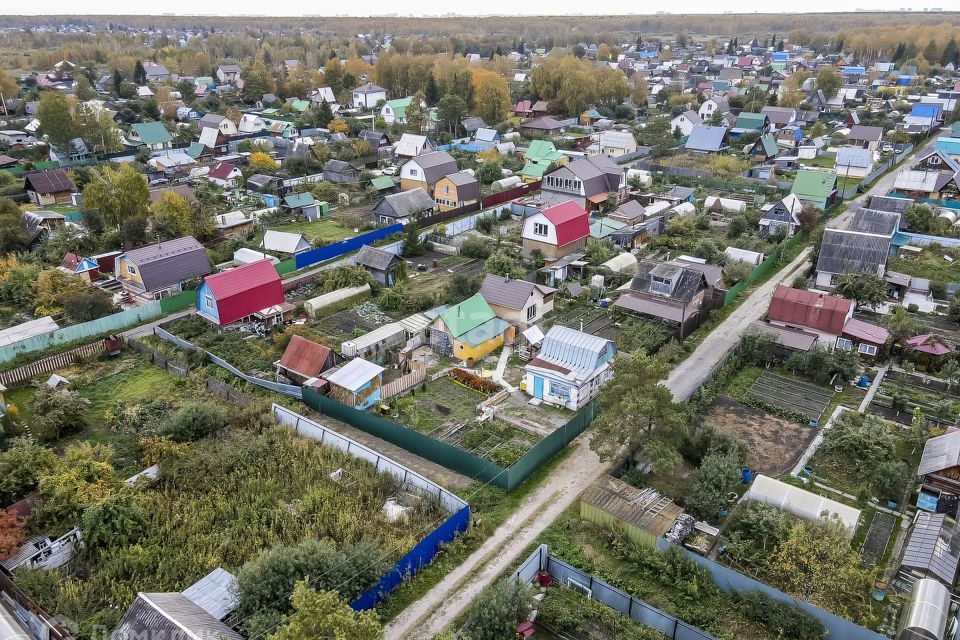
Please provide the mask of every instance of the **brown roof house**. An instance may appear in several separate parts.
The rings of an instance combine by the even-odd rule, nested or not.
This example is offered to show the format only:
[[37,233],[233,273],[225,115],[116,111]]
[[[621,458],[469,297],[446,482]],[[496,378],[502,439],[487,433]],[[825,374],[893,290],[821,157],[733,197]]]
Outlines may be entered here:
[[191,235],[157,243],[127,251],[116,259],[115,268],[116,277],[130,294],[143,300],[158,300],[181,292],[188,281],[200,278],[211,273],[210,261],[203,246]]
[[437,204],[437,208],[441,211],[447,211],[478,203],[480,198],[480,188],[478,180],[472,175],[464,170],[444,176],[437,181],[434,188],[434,200]]
[[624,202],[627,196],[626,168],[615,163],[611,158],[604,156],[593,156],[572,162],[544,176],[541,186],[541,198],[549,204],[559,204],[563,202],[573,200],[589,212],[597,209],[612,195],[618,203]]
[[71,203],[71,195],[75,190],[75,186],[63,169],[52,169],[28,174],[24,178],[24,188],[32,202],[38,205],[47,205]]
[[960,495],[960,431],[954,431],[946,434],[928,439],[924,447],[917,473],[921,481],[923,488],[936,494],[945,493],[956,496]]
[[496,316],[523,330],[529,326],[538,322],[553,309],[556,289],[532,282],[488,274],[483,281],[479,293],[486,301]]
[[703,270],[697,269],[695,264],[679,260],[664,263],[644,260],[638,263],[637,271],[628,291],[617,300],[613,306],[628,312],[662,321],[668,325],[676,327],[676,335],[681,340],[702,323],[713,306],[713,288]]
[[878,151],[883,134],[883,127],[871,126],[857,124],[852,127],[847,138],[847,145],[856,146],[874,151]]
[[297,335],[293,335],[280,360],[275,363],[277,377],[281,376],[297,384],[303,384],[309,379],[318,377],[321,372],[336,366],[339,360],[335,352],[325,346]]

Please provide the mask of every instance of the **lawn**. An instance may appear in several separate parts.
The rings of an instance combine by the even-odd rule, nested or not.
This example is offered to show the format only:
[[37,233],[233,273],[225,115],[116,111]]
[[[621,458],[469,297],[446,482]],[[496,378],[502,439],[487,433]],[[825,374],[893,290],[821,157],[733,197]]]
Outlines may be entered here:
[[812,159],[801,159],[800,163],[807,166],[822,168],[833,169],[835,166],[835,155],[831,154],[825,154]]
[[271,230],[294,233],[302,233],[310,241],[315,244],[327,244],[339,241],[357,235],[352,227],[344,226],[340,220],[327,218],[314,221],[301,220],[269,227]]
[[419,387],[414,390],[413,402],[395,418],[390,417],[413,429],[422,433],[430,433],[443,424],[451,422],[464,423],[473,421],[476,417],[476,406],[486,398],[482,393],[467,388],[454,382],[447,377],[443,377],[435,381],[426,383],[425,387]]

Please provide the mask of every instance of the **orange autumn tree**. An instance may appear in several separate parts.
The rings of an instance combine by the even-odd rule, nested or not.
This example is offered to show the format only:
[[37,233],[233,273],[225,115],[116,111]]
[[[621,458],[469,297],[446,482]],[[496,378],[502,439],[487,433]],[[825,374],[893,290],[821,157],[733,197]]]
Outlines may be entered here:
[[0,561],[6,560],[22,545],[25,539],[24,529],[25,525],[23,521],[15,515],[6,510],[0,510]]

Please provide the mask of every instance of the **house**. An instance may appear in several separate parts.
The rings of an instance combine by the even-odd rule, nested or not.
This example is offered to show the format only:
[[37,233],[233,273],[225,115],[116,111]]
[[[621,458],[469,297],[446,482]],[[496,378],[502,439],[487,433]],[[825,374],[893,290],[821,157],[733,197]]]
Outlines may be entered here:
[[257,312],[272,306],[284,304],[284,292],[280,277],[270,260],[265,259],[206,276],[197,291],[196,305],[197,315],[221,327],[247,319]]
[[764,208],[759,221],[759,229],[760,235],[765,236],[777,233],[779,229],[787,228],[786,237],[792,237],[801,223],[799,217],[804,208],[804,204],[796,195],[791,193],[771,206]]
[[393,253],[367,245],[363,245],[354,258],[354,263],[362,267],[373,276],[374,280],[382,286],[387,287],[392,286],[405,275],[405,264],[401,257]]
[[822,210],[830,209],[838,200],[838,193],[836,187],[836,173],[831,171],[820,171],[809,169],[802,169],[797,172],[790,192],[800,199]]
[[434,200],[439,211],[447,211],[478,203],[480,198],[480,186],[478,180],[471,174],[465,171],[459,171],[440,178],[436,183],[434,189]]
[[75,190],[75,185],[67,176],[63,169],[50,169],[26,174],[24,178],[24,188],[31,202],[40,206],[71,203],[71,195]]
[[143,63],[143,67],[145,72],[147,82],[154,83],[161,83],[170,79],[171,75],[168,69],[164,66],[148,60]]
[[360,410],[366,409],[378,402],[381,396],[382,376],[385,369],[381,366],[358,357],[351,360],[341,366],[322,373],[322,377],[331,385],[328,394],[330,398],[347,406]]
[[676,327],[677,337],[681,340],[702,323],[714,303],[714,288],[710,282],[720,278],[711,272],[723,273],[721,267],[714,267],[710,270],[703,268],[711,266],[676,259],[665,263],[646,260],[638,262],[637,272],[630,284],[628,291],[619,297],[613,306],[626,312],[655,319]]
[[733,128],[731,130],[731,136],[738,137],[746,133],[755,132],[764,133],[769,127],[769,121],[766,115],[762,113],[742,112],[738,114]]
[[869,149],[845,146],[840,148],[837,153],[835,163],[835,170],[838,176],[858,178],[863,178],[870,174],[873,170],[874,162],[874,152]]
[[331,87],[327,86],[322,87],[318,87],[316,91],[310,97],[311,103],[318,105],[322,103],[326,103],[332,106],[337,104],[337,100]]
[[302,233],[285,232],[267,229],[264,234],[262,246],[265,251],[270,251],[283,254],[294,255],[307,251],[313,248],[310,242],[306,239]]
[[280,360],[274,363],[277,367],[276,374],[296,384],[303,384],[309,379],[318,377],[321,373],[335,366],[338,362],[336,354],[329,348],[298,335],[294,334],[291,338]]
[[935,497],[941,497],[945,494],[952,496],[960,496],[960,431],[953,431],[928,439],[925,444],[917,472],[923,491],[933,493]]
[[237,81],[241,79],[242,71],[241,67],[236,64],[220,64],[216,69],[215,74],[218,81],[223,84],[236,85]]
[[897,175],[891,193],[906,196],[913,199],[927,198],[937,200],[955,200],[960,199],[960,182],[955,174],[946,173],[936,170],[924,170],[920,171],[901,169]]
[[697,153],[719,153],[728,148],[726,141],[728,130],[725,126],[717,126],[702,124],[694,126],[684,146],[688,152]]
[[221,214],[214,215],[214,221],[218,237],[233,239],[243,239],[253,235],[255,227],[255,218],[247,216],[245,212],[239,210]]
[[166,150],[171,148],[173,139],[171,135],[164,126],[162,122],[146,122],[142,123],[135,123],[131,126],[128,138],[131,141],[147,147],[152,151],[159,151]]
[[883,127],[871,126],[857,124],[850,128],[850,132],[847,137],[847,145],[856,146],[876,152],[879,151],[880,144],[883,134]]
[[902,124],[903,130],[912,135],[921,134],[926,134],[940,125],[942,121],[943,114],[942,112],[943,108],[941,104],[937,103],[921,103],[913,105],[911,111],[905,118]]
[[588,211],[596,210],[612,196],[618,204],[626,200],[627,192],[626,167],[619,165],[607,156],[592,156],[571,162],[544,176],[541,185],[541,199],[548,204],[559,204],[572,200]]
[[18,158],[16,158],[2,154],[0,154],[0,169],[5,169],[12,168],[18,165],[20,161]]
[[341,160],[329,159],[323,168],[323,179],[329,182],[340,184],[356,184],[358,181],[359,171],[349,163]]
[[573,200],[569,200],[564,203],[548,207],[524,219],[521,236],[523,257],[529,259],[538,250],[547,263],[553,262],[569,254],[580,251],[585,247],[590,231],[588,214],[580,204]]
[[569,162],[570,157],[558,151],[553,142],[545,140],[532,140],[523,155],[526,162],[521,172],[521,179],[525,182],[533,182],[542,179],[547,172]]
[[608,219],[624,223],[626,225],[633,225],[644,221],[647,216],[647,209],[636,200],[628,200],[620,205],[617,209],[610,213]]
[[555,289],[528,281],[487,274],[480,288],[479,292],[497,316],[522,330],[538,322],[553,309]]
[[558,137],[562,132],[563,128],[563,124],[551,117],[546,116],[521,123],[519,128],[520,132],[523,137],[533,139]]
[[407,108],[413,103],[414,97],[400,98],[402,99],[387,100],[380,110],[380,115],[388,125],[393,123],[406,124],[407,120],[406,113]]
[[93,259],[79,256],[73,252],[69,252],[64,255],[58,268],[63,272],[80,278],[87,282],[91,282],[97,280],[100,274],[99,265]]
[[216,129],[226,137],[238,135],[239,131],[237,124],[225,116],[211,113],[202,117],[198,124],[198,129]]
[[787,107],[765,106],[759,111],[766,116],[770,126],[774,129],[779,130],[797,121],[797,113],[796,109]]
[[115,276],[125,289],[133,295],[142,299],[161,299],[181,292],[188,281],[208,275],[211,271],[209,259],[203,246],[190,235],[141,247],[127,251],[116,259],[115,268]]
[[32,210],[22,212],[22,219],[27,232],[29,247],[31,251],[35,250],[41,243],[45,241],[58,230],[65,226],[66,221],[65,216],[56,212],[48,211],[36,211]]
[[180,640],[243,640],[243,636],[237,633],[183,593],[139,593],[124,615],[117,627],[110,636],[110,640],[133,640],[144,637],[165,638]]
[[765,160],[770,160],[776,158],[780,152],[779,146],[775,137],[772,133],[766,133],[756,140],[750,148],[749,153],[752,156],[758,156]]
[[535,356],[524,366],[523,389],[530,395],[544,402],[576,411],[599,394],[600,387],[612,377],[612,361],[617,351],[613,341],[559,325],[554,325],[547,332]]
[[391,147],[391,142],[389,136],[385,132],[368,129],[363,129],[357,135],[357,139],[366,142],[377,155],[389,155],[389,151]]
[[352,90],[352,104],[353,108],[367,110],[372,109],[381,101],[386,101],[387,97],[387,90],[372,83],[367,83]]
[[430,341],[431,348],[439,354],[470,363],[476,362],[507,342],[512,342],[515,331],[514,327],[496,315],[481,294],[477,294],[444,310],[431,322]]
[[372,209],[376,223],[381,226],[387,226],[395,224],[406,224],[432,213],[437,204],[423,188],[416,188],[411,190],[387,195]]
[[698,112],[701,122],[706,121],[713,121],[714,113],[719,113],[723,115],[730,113],[730,108],[726,96],[718,97],[707,98],[700,106]]
[[631,540],[652,550],[656,548],[658,541],[666,536],[680,516],[684,514],[684,509],[650,487],[637,488],[620,479],[608,474],[604,474],[584,491],[580,498],[580,517],[584,520],[606,527],[614,526],[623,531]]
[[204,177],[218,186],[225,188],[235,188],[238,184],[238,179],[242,177],[242,172],[238,167],[228,162],[220,162],[210,167]]
[[33,144],[37,142],[37,139],[30,133],[20,130],[9,129],[5,130],[0,130],[0,141],[12,147],[20,147]]
[[403,133],[396,145],[394,151],[395,156],[399,159],[410,159],[423,154],[434,151],[432,144],[426,136],[407,133]]
[[675,117],[671,120],[671,131],[675,132],[679,129],[681,136],[689,136],[695,126],[703,123],[703,120],[698,113],[691,110],[688,110]]
[[848,226],[844,228],[828,226],[823,233],[816,269],[816,287],[823,289],[830,289],[835,285],[839,277],[848,273],[872,273],[882,278],[885,272],[887,258],[889,254],[892,237],[899,227],[900,215],[895,213],[862,208],[855,212]]
[[[268,127],[266,121],[261,117],[255,114],[247,113],[241,116],[240,122],[237,126],[237,132],[243,134],[264,132]],[[218,126],[217,128],[225,135],[230,135]],[[228,120],[228,122],[233,122]]]
[[448,153],[444,151],[434,151],[419,155],[403,164],[400,170],[401,190],[406,191],[421,188],[429,195],[433,196],[434,186],[440,178],[459,171],[457,161]]
[[588,152],[593,151],[597,154],[610,157],[619,157],[624,155],[633,153],[637,151],[637,143],[632,133],[628,131],[605,130],[597,134],[597,142],[591,146]]
[[912,161],[910,169],[917,171],[938,171],[952,175],[960,171],[960,162],[943,151],[935,149],[929,153]]

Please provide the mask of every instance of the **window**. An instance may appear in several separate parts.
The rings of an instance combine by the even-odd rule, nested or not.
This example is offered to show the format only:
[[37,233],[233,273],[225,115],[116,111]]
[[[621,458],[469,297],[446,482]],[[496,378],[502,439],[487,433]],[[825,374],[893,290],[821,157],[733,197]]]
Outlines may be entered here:
[[935,155],[932,155],[928,160],[929,164],[932,165],[939,165],[941,164],[941,160],[939,156]]
[[858,347],[858,353],[870,356],[875,356],[879,350],[876,346],[865,343],[861,343]]
[[132,265],[128,265],[127,268],[128,273],[132,275],[137,275],[137,268]]
[[572,389],[570,385],[556,381],[551,380],[549,386],[549,395],[559,398],[565,401],[569,401],[571,397],[571,393]]
[[205,306],[209,308],[213,308],[214,304],[213,298],[209,295],[205,295],[204,300]]
[[533,230],[533,235],[544,236],[548,236],[548,226],[543,223],[534,223]]
[[445,185],[444,188],[444,194],[449,194],[450,190],[449,185]]
[[409,172],[412,177],[418,177],[419,173],[417,169],[410,169]]
[[845,338],[839,337],[836,343],[836,348],[841,349],[847,351],[851,350],[853,345],[851,340]]
[[537,306],[534,304],[528,307],[526,316],[528,321],[529,321],[535,318],[537,313]]

